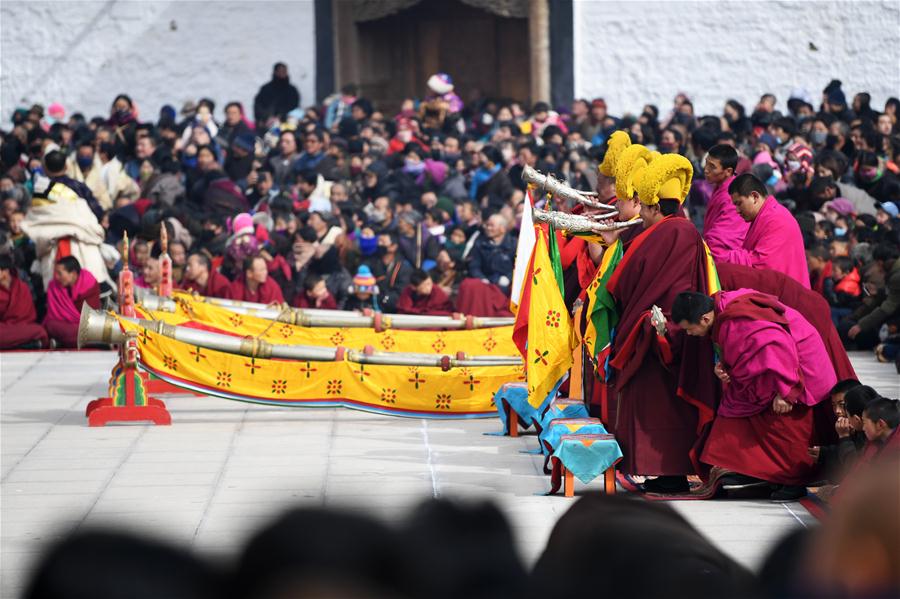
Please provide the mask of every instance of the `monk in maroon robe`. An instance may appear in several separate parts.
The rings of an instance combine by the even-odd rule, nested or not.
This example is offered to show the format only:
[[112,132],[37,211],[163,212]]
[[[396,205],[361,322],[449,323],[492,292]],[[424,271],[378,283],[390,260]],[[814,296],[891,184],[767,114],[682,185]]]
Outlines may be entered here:
[[253,256],[244,260],[242,273],[229,287],[227,299],[265,304],[278,303],[285,303],[282,291],[278,284],[268,274],[267,262],[261,256]]
[[85,303],[94,309],[100,309],[100,290],[96,279],[87,269],[83,269],[76,258],[68,256],[58,260],[54,268],[54,279],[50,282],[47,292],[47,313],[43,324],[51,338],[55,339],[61,347],[70,348],[77,347],[79,321],[82,307]]
[[226,298],[231,284],[228,278],[212,268],[212,264],[208,256],[202,253],[193,253],[188,259],[182,288],[186,291],[195,292],[204,297]]
[[820,334],[839,380],[858,379],[837,331],[830,316],[830,308],[827,301],[820,295],[804,286],[792,278],[780,272],[768,269],[721,263],[717,263],[717,270],[722,289],[726,291],[731,291],[742,288],[748,288],[777,297],[785,305],[798,311]]
[[662,338],[650,323],[649,311],[655,305],[668,315],[677,292],[685,290],[707,290],[706,248],[699,233],[690,221],[679,215],[680,205],[689,190],[692,168],[687,160],[677,155],[668,155],[652,161],[638,191],[642,205],[640,214],[646,229],[632,244],[606,286],[619,307],[619,321],[613,341],[611,365],[615,371],[615,382],[618,398],[615,433],[624,455],[619,467],[624,473],[660,476],[644,485],[647,491],[663,493],[681,493],[689,491],[686,475],[703,473],[698,457],[699,444],[714,414],[717,387],[712,368],[714,361],[712,344],[708,340],[688,337],[674,327]]
[[446,293],[440,287],[435,286],[429,274],[422,270],[416,270],[411,274],[410,283],[403,291],[397,303],[397,312],[401,314],[431,315],[442,316],[452,315],[453,311],[452,303]]
[[36,341],[39,348],[45,348],[49,346],[49,341],[46,329],[36,322],[37,316],[31,292],[27,284],[20,279],[9,255],[1,255],[0,260],[0,349],[10,349],[19,347]]

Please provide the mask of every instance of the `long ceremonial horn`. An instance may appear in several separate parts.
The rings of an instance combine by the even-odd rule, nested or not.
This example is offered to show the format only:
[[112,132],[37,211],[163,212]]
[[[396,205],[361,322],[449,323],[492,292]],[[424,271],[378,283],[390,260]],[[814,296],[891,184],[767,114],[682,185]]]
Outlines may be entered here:
[[584,216],[555,211],[544,211],[536,209],[533,212],[535,221],[552,224],[557,229],[565,230],[574,233],[596,233],[619,230],[643,223],[640,219],[623,222],[617,222],[609,224],[602,224]]
[[191,345],[222,352],[259,358],[275,358],[302,361],[339,361],[343,353],[348,361],[371,364],[440,367],[446,369],[454,367],[495,366],[513,366],[523,364],[520,356],[465,356],[451,357],[446,355],[403,352],[373,352],[301,345],[275,344],[253,337],[238,337],[202,330],[172,325],[159,321],[114,316],[105,312],[92,310],[86,305],[82,308],[78,333],[78,347],[93,343],[115,344],[124,343],[125,336],[119,325],[118,319],[128,321],[163,336]]
[[[477,329],[514,325],[514,318],[492,317],[455,318],[449,316],[434,316],[387,314],[378,314],[368,315],[358,312],[334,310],[300,309],[287,306],[281,307],[274,307],[263,304],[211,298],[202,298],[204,302],[221,306],[232,312],[295,325],[308,327],[376,328],[379,324],[385,328],[409,330],[432,329],[460,330],[468,328]],[[170,312],[176,312],[176,303],[172,300],[144,292],[141,296],[140,302],[146,309]]]
[[561,182],[550,175],[546,175],[529,166],[525,165],[521,174],[522,180],[561,198],[579,203],[589,207],[607,210],[615,210],[614,206],[597,202],[588,198],[585,193],[579,191]]

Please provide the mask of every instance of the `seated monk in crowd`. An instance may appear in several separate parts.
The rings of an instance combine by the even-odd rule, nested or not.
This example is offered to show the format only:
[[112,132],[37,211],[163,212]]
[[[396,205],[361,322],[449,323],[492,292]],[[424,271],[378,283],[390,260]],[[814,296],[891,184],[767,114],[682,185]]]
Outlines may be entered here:
[[302,292],[296,294],[293,303],[295,307],[307,309],[329,309],[334,310],[338,309],[337,302],[328,289],[324,278],[315,274],[309,274],[304,281]]
[[448,296],[440,287],[435,285],[430,275],[422,270],[417,270],[412,273],[409,285],[405,287],[397,303],[397,312],[401,314],[434,315],[446,316],[453,314],[453,307]]
[[231,283],[228,278],[212,268],[212,263],[208,255],[202,252],[195,252],[188,257],[184,275],[183,290],[191,292],[195,292],[204,297],[227,298]]
[[722,397],[701,457],[704,463],[780,486],[770,497],[775,502],[793,501],[806,494],[805,486],[815,473],[815,463],[807,449],[817,434],[812,408],[827,398],[837,379],[821,337],[799,312],[779,302],[776,297],[749,289],[719,292],[713,297],[694,292],[683,292],[677,296],[672,309],[672,319],[691,336],[711,336],[721,353],[715,372],[722,382]]
[[31,292],[27,284],[19,278],[17,271],[9,254],[0,255],[0,349],[10,349],[35,345],[38,349],[49,347],[49,341],[46,329],[36,322],[37,316]]
[[252,256],[244,259],[242,271],[231,284],[228,291],[228,299],[266,304],[277,303],[284,303],[283,295],[280,287],[274,280],[268,276],[268,270],[266,260],[260,256]]
[[100,309],[100,290],[96,279],[87,269],[83,269],[77,259],[71,256],[60,258],[55,264],[53,278],[48,287],[47,294],[47,313],[43,324],[51,338],[55,339],[62,348],[77,348],[78,328],[82,306],[86,303],[93,309]]

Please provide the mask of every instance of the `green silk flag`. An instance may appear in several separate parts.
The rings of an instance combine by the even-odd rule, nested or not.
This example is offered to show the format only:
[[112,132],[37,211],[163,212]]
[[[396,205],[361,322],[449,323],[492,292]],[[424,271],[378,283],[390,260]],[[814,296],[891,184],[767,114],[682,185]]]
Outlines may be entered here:
[[606,363],[610,350],[613,332],[618,323],[619,316],[617,312],[614,298],[607,290],[606,286],[612,274],[623,257],[623,248],[620,241],[616,240],[604,253],[602,260],[594,279],[588,288],[587,324],[584,341],[587,345],[591,356],[596,362],[598,371],[605,381],[608,377],[606,370]]
[[562,297],[565,298],[565,291],[564,278],[555,230],[552,224],[549,224],[549,233],[548,237],[549,253],[551,263],[554,275]]

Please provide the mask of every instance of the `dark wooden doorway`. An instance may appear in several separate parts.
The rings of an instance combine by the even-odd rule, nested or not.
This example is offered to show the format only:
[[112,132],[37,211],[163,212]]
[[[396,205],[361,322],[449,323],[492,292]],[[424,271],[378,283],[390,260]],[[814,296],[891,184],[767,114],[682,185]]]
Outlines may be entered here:
[[[396,110],[404,97],[423,97],[427,92],[426,82],[429,76],[437,72],[446,72],[453,78],[456,92],[466,101],[478,96],[528,100],[530,91],[530,63],[528,19],[503,17],[453,0],[425,0],[406,10],[380,19],[345,25],[355,28],[356,49],[348,59],[357,61],[354,69],[361,94],[372,99],[378,107],[388,111]],[[343,33],[339,25],[338,34],[339,45]]]

